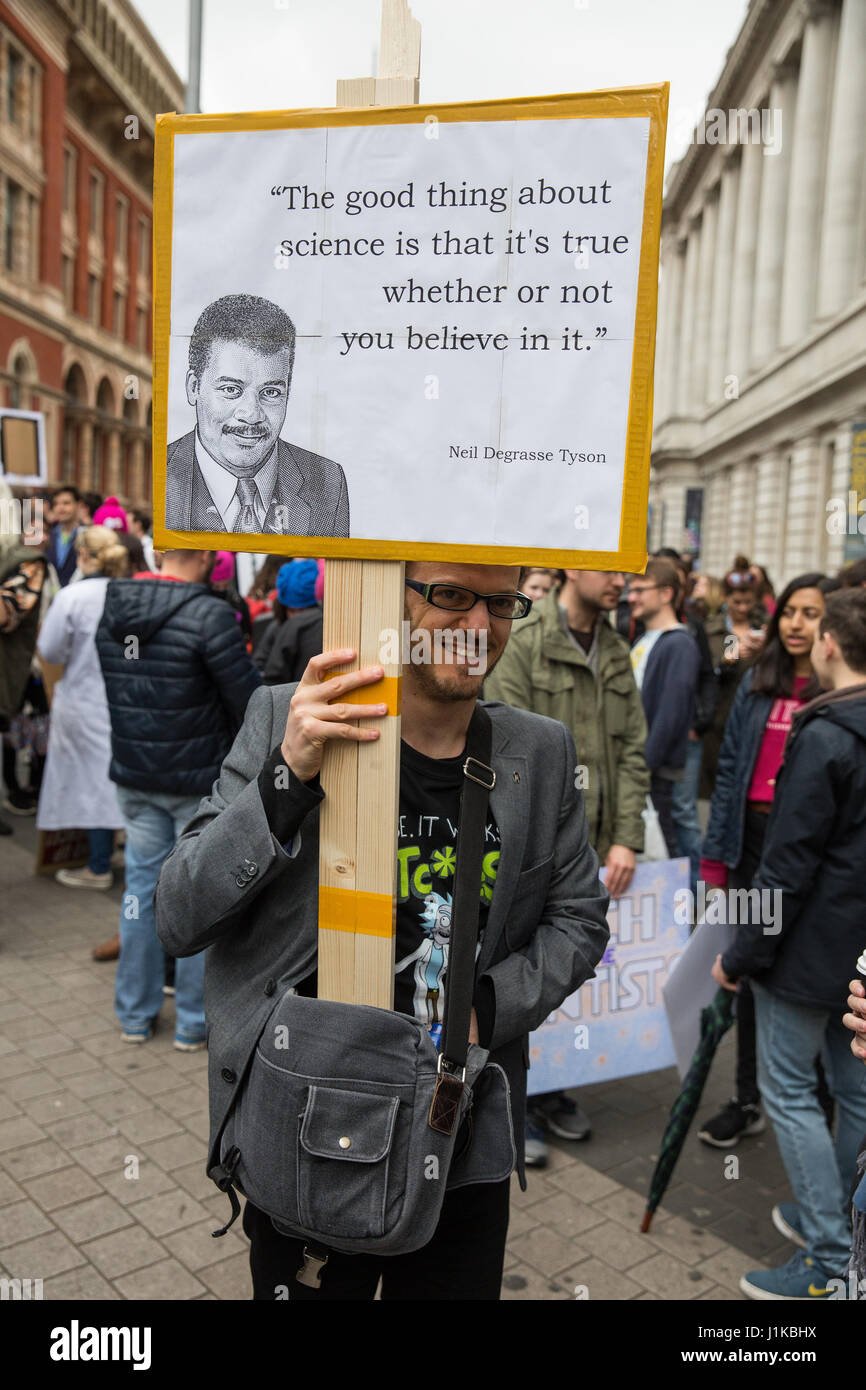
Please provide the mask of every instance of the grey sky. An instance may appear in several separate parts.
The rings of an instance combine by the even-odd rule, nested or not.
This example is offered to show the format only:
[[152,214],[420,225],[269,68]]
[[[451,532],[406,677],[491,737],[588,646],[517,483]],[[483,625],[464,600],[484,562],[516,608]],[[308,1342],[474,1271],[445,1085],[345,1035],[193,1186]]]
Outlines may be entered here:
[[[411,0],[412,13],[422,24],[421,99],[424,104],[572,92],[669,80],[672,88],[666,163],[680,157],[689,138],[682,133],[697,119],[747,12],[747,0],[723,0],[697,5],[694,0],[536,0],[531,7],[526,0]],[[380,0],[205,0],[201,108],[207,112],[333,106],[337,79],[374,74],[380,18]],[[187,6],[184,0],[136,0],[137,8],[183,79],[187,71]]]

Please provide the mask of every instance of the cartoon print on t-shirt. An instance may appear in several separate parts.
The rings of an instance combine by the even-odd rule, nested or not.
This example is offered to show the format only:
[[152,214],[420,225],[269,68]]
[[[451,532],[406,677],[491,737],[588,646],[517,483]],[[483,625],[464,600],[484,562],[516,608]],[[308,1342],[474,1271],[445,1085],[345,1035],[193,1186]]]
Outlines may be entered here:
[[443,976],[447,967],[452,915],[452,900],[450,895],[441,896],[434,891],[424,896],[419,919],[425,936],[416,950],[396,963],[395,970],[397,974],[414,962],[414,1012],[416,1018],[423,1018],[426,1012],[428,1024],[442,1021],[437,1010]]
[[[420,803],[425,809],[411,812],[402,809],[398,821],[397,879],[397,962],[395,966],[395,1007],[412,1015],[427,1028],[443,1022],[453,899],[453,881],[456,865],[457,816],[427,808],[449,805],[449,801],[432,799]],[[485,830],[485,853],[482,861],[480,891],[479,949],[496,878],[500,849],[499,829],[491,816]],[[401,784],[401,796],[405,794],[407,780],[411,787],[411,776]],[[459,785],[450,800],[458,801]]]

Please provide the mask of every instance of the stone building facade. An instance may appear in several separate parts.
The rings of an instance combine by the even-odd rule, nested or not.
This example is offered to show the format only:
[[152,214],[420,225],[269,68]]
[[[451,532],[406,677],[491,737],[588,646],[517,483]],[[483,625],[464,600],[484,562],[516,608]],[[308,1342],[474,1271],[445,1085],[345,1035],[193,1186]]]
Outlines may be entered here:
[[[701,569],[723,574],[739,550],[766,566],[776,586],[811,568],[832,570],[866,551],[866,516],[857,517],[863,493],[851,497],[866,451],[866,21],[866,0],[753,0],[688,151],[670,173],[664,203],[652,462],[650,547],[687,545],[686,524],[699,515]],[[840,523],[840,499],[848,518]]]
[[182,83],[128,0],[0,0],[0,404],[45,412],[49,481],[64,479],[105,495],[116,493],[134,503],[150,505],[152,193],[154,114],[183,108]]

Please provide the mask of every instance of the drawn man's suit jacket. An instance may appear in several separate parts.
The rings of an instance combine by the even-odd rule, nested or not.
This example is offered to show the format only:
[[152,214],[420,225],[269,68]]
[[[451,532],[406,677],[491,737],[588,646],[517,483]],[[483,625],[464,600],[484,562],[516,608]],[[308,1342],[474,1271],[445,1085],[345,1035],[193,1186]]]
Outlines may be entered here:
[[[260,534],[303,535],[349,537],[349,503],[344,471],[337,463],[279,439],[276,486]],[[174,530],[223,532],[224,526],[195,458],[195,430],[168,444],[166,480],[166,528]]]

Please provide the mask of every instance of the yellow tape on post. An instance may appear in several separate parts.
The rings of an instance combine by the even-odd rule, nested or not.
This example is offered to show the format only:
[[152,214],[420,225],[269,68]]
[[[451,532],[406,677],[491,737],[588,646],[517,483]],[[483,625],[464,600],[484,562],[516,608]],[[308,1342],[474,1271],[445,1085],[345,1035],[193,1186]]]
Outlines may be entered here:
[[401,711],[402,677],[385,677],[379,681],[352,691],[338,699],[337,703],[365,705],[386,703],[388,716],[399,716]]
[[390,895],[319,885],[319,928],[389,939],[394,935],[394,903]]

